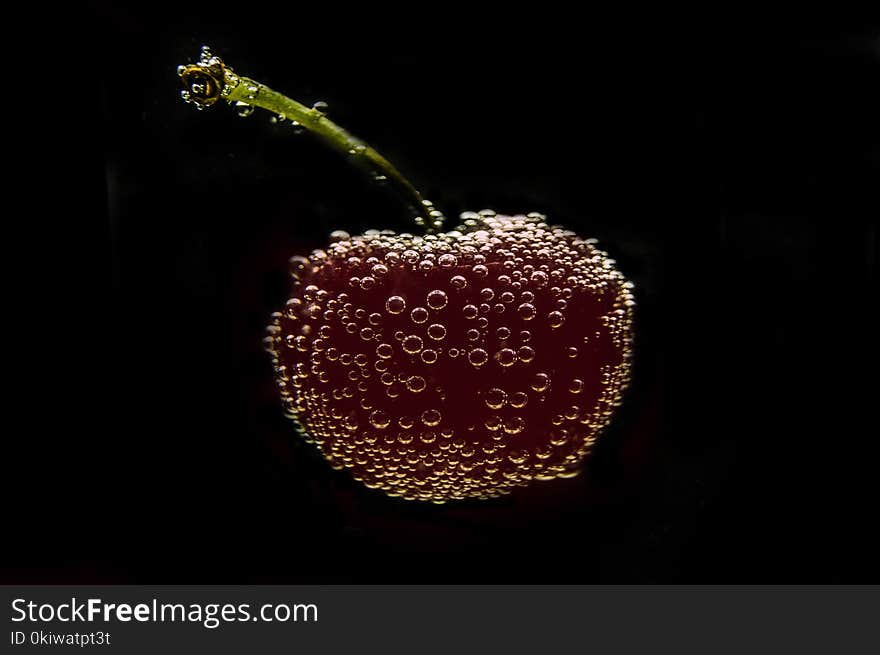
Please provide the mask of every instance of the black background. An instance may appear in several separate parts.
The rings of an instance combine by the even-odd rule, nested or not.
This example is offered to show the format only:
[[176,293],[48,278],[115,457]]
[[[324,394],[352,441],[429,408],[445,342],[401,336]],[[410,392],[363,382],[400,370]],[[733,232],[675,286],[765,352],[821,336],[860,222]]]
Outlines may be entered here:
[[[3,579],[9,582],[295,583],[370,582],[879,582],[876,522],[878,447],[874,418],[876,258],[880,160],[880,26],[829,22],[767,24],[573,16],[547,10],[489,15],[402,9],[396,15],[346,16],[341,8],[313,14],[299,8],[125,9],[97,2],[64,25],[65,41],[29,40],[13,62],[39,93],[11,127],[25,139],[10,155],[8,250],[17,309],[11,313],[9,421]],[[411,228],[395,203],[334,154],[258,112],[244,120],[224,106],[200,113],[179,101],[175,67],[194,60],[206,42],[235,69],[304,102],[327,101],[331,117],[378,148],[452,217],[463,210],[536,211],[601,242],[638,287],[639,341],[634,387],[587,476],[496,503],[435,507],[388,500],[333,472],[293,434],[276,401],[269,363],[260,343],[267,318],[286,298],[286,258],[322,245],[331,229]]]

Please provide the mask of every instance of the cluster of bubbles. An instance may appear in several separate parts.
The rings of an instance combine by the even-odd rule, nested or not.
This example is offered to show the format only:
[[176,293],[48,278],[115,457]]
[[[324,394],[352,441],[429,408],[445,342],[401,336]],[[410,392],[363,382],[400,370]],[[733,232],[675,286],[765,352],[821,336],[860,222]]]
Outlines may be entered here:
[[[213,54],[208,46],[202,46],[199,61],[195,64],[178,66],[177,73],[184,83],[185,87],[180,93],[183,100],[201,110],[213,104],[221,98],[228,98],[234,89],[239,85],[241,78],[223,63],[221,59]],[[249,87],[247,97],[253,100],[259,91],[258,87]]]
[[328,248],[290,259],[293,294],[282,311],[273,314],[265,344],[273,359],[276,381],[286,412],[304,438],[315,444],[335,469],[347,469],[366,486],[406,499],[442,502],[452,499],[497,497],[532,482],[576,475],[602,429],[607,425],[629,381],[632,352],[633,289],[594,240],[548,224],[542,214],[503,216],[485,210],[464,213],[456,230],[425,236],[374,230],[358,236],[334,231]]

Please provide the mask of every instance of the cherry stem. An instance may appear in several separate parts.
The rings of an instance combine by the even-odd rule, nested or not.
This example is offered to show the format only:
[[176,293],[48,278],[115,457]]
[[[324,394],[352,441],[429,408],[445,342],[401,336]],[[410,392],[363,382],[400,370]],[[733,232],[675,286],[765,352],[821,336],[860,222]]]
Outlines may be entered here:
[[280,119],[289,120],[318,136],[328,145],[352,158],[356,164],[368,171],[376,181],[389,183],[415,215],[415,222],[432,234],[443,226],[444,216],[386,159],[374,149],[328,119],[318,104],[310,108],[254,80],[236,74],[217,57],[211,54],[207,46],[203,46],[199,63],[178,66],[178,73],[184,86],[181,97],[201,110],[222,99],[239,107],[260,107],[278,115]]

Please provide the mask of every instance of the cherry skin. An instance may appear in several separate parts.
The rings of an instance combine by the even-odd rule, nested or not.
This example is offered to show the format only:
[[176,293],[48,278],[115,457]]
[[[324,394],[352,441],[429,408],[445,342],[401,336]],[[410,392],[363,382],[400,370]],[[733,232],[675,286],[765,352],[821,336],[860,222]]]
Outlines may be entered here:
[[465,213],[457,230],[425,237],[374,230],[358,236],[335,232],[328,248],[291,259],[292,295],[283,310],[273,314],[266,341],[284,408],[303,437],[316,445],[334,468],[350,470],[354,478],[391,496],[437,502],[460,499],[497,497],[535,481],[577,475],[629,382],[634,304],[631,285],[594,241],[547,223],[541,214],[505,216],[486,211]]

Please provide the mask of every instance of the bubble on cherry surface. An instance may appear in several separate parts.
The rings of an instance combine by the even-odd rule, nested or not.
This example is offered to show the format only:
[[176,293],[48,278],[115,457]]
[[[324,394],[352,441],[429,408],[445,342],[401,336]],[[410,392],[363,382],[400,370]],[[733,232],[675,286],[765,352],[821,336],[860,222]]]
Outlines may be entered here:
[[517,310],[520,317],[524,320],[530,320],[534,318],[537,312],[536,308],[530,303],[523,303],[518,306]]
[[454,267],[457,265],[457,259],[455,255],[448,253],[441,255],[438,259],[438,263],[441,267],[446,269]]
[[408,354],[416,354],[421,351],[423,344],[422,338],[417,335],[407,335],[402,342],[402,349]]
[[488,352],[481,348],[476,348],[468,353],[468,360],[473,366],[478,367],[484,365],[488,361],[489,357]]
[[410,315],[413,322],[417,324],[421,324],[427,321],[430,315],[426,309],[422,307],[417,307],[412,310]]
[[394,315],[402,313],[406,307],[405,299],[400,296],[395,295],[388,298],[385,304],[385,308],[388,313]]
[[509,348],[502,348],[496,353],[495,358],[501,367],[509,367],[516,363],[517,359],[516,352]]
[[511,394],[508,401],[511,407],[519,409],[525,407],[528,401],[528,396],[526,393],[519,391]]
[[426,299],[428,306],[432,309],[439,310],[447,306],[448,300],[447,294],[444,291],[435,289],[429,292]]
[[407,380],[406,385],[407,389],[412,392],[417,393],[423,391],[426,387],[426,383],[425,379],[421,376],[412,376]]
[[376,409],[370,415],[370,422],[373,427],[379,429],[387,428],[390,423],[390,417],[386,411]]
[[541,392],[546,390],[550,385],[550,377],[546,373],[540,372],[542,373],[536,373],[532,379],[531,388],[536,391]]
[[467,286],[467,279],[463,276],[459,275],[455,275],[450,278],[450,283],[453,288],[459,291],[464,290]]
[[434,409],[429,409],[424,411],[421,415],[421,419],[422,423],[426,426],[435,426],[439,424],[442,418],[442,414],[438,410]]
[[502,389],[496,388],[491,388],[485,393],[484,400],[486,406],[492,409],[500,409],[507,403],[507,394]]

